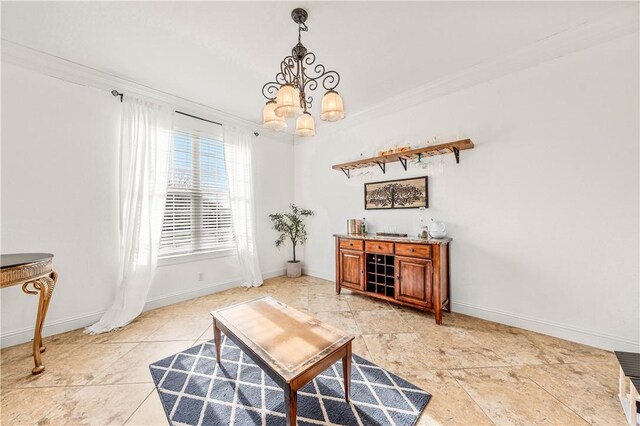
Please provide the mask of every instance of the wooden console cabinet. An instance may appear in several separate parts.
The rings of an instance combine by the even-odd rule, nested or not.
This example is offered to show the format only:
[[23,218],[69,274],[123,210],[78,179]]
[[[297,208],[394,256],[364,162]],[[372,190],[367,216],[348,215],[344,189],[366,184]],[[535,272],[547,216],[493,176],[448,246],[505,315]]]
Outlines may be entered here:
[[342,288],[391,302],[433,312],[437,324],[442,324],[442,310],[450,312],[449,263],[449,243],[452,239],[430,240],[366,236],[334,235],[336,242],[336,291],[339,295]]

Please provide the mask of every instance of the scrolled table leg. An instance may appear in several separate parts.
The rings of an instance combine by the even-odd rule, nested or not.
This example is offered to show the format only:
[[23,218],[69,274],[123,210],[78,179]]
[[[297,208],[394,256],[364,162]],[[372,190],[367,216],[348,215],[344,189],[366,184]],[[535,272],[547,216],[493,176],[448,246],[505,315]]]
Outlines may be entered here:
[[[52,271],[49,276],[43,277],[33,281],[25,282],[22,286],[22,290],[26,293],[35,295],[39,294],[39,301],[33,343],[33,353],[35,366],[32,370],[32,374],[39,374],[43,372],[45,368],[42,363],[40,354],[46,350],[45,346],[42,343],[42,331],[49,304],[57,279],[57,273]],[[27,288],[31,283],[33,290]]]

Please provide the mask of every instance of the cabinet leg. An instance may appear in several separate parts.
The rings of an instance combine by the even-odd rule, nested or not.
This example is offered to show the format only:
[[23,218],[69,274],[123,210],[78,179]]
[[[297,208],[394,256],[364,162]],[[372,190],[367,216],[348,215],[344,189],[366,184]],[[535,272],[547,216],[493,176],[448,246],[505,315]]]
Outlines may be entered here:
[[442,310],[440,309],[436,309],[434,313],[435,315],[435,321],[437,325],[441,325],[442,323]]

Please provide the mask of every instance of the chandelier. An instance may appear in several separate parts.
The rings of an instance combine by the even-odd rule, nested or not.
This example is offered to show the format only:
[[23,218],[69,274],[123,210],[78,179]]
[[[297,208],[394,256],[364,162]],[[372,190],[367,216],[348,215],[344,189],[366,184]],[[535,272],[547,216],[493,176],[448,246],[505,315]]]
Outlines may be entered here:
[[307,92],[314,91],[320,83],[326,91],[322,100],[320,118],[324,121],[337,121],[344,118],[344,111],[343,100],[335,89],[339,85],[340,77],[336,71],[327,71],[324,65],[315,64],[315,54],[309,51],[301,42],[301,31],[309,31],[305,23],[308,15],[304,9],[297,8],[292,11],[291,16],[293,20],[298,26],[298,43],[294,46],[290,55],[285,57],[280,64],[280,72],[275,76],[275,80],[265,84],[262,89],[263,96],[268,100],[263,110],[263,125],[269,129],[280,130],[287,127],[286,119],[297,116],[295,134],[299,136],[315,136],[315,120],[308,110],[312,107],[313,99]]

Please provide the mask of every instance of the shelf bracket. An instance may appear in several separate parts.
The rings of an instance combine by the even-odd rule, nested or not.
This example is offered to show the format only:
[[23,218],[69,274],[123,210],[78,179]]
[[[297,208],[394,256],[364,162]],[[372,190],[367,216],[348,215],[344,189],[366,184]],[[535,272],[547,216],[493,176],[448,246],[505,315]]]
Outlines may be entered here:
[[382,171],[384,175],[385,173],[386,175],[386,162],[384,162],[376,161],[376,162]]
[[350,170],[348,169],[341,168],[341,169],[345,175],[346,175],[349,180],[350,177]]
[[455,158],[457,165],[459,162],[459,149],[456,147],[454,147],[452,148]]
[[398,159],[406,172],[407,168],[408,159],[404,158],[404,160],[402,157],[398,157]]

